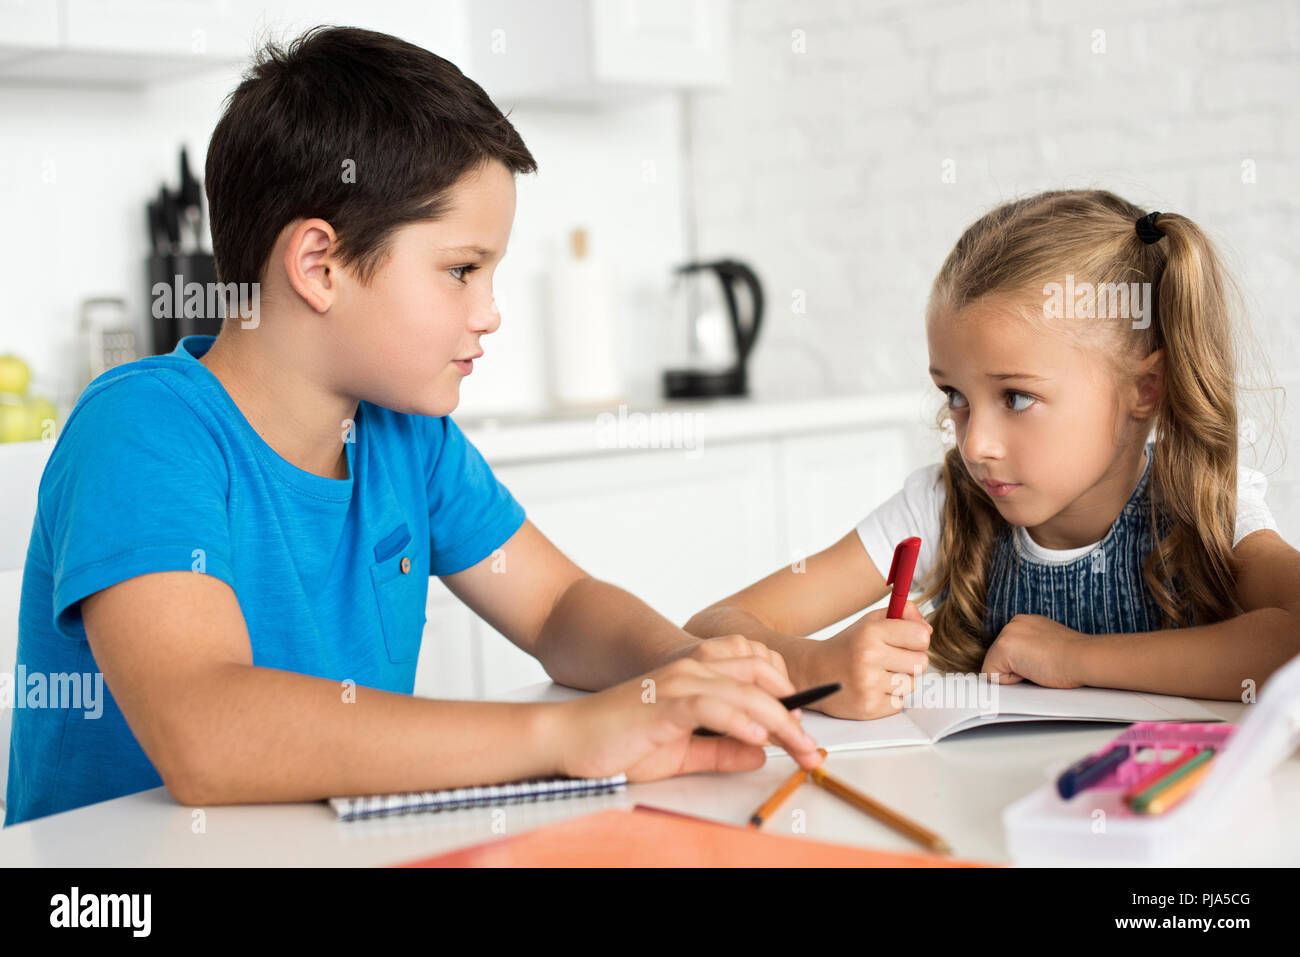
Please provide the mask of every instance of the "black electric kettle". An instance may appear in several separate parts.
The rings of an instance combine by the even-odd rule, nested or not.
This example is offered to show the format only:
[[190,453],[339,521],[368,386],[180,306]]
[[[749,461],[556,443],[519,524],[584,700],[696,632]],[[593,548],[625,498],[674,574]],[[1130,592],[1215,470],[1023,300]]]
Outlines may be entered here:
[[669,398],[691,398],[747,395],[746,365],[760,329],[764,306],[762,286],[755,272],[744,263],[733,260],[688,263],[675,269],[677,280],[675,318],[680,324],[684,319],[684,330],[679,326],[679,341],[687,347],[683,367],[667,369],[663,376],[665,395]]

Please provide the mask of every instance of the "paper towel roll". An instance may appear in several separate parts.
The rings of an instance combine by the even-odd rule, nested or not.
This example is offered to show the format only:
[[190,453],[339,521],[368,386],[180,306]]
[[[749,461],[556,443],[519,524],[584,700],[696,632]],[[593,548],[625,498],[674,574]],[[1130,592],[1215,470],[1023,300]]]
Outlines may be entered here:
[[589,255],[585,230],[577,229],[570,236],[571,241],[552,274],[549,301],[549,344],[551,393],[554,402],[561,406],[586,406],[607,405],[625,396],[615,343],[616,308],[607,271],[600,262]]

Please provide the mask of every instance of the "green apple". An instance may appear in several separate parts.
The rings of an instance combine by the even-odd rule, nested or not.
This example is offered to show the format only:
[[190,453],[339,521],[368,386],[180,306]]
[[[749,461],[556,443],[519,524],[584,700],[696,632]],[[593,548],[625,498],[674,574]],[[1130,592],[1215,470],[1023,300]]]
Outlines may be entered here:
[[12,354],[0,355],[0,392],[24,395],[30,381],[30,370],[27,364],[17,356]]
[[0,442],[13,442],[26,440],[29,426],[28,411],[24,402],[11,395],[0,393]]
[[40,440],[46,438],[45,430],[47,421],[50,423],[50,438],[57,437],[57,424],[58,416],[56,407],[47,399],[39,397],[27,399],[26,408],[28,419],[28,433],[26,437],[31,440]]

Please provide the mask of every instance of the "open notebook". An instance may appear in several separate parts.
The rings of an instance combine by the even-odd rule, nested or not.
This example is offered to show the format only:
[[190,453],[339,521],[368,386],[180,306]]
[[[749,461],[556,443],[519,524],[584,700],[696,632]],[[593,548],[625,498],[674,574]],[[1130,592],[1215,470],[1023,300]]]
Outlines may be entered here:
[[[904,699],[903,712],[867,721],[844,720],[804,709],[803,729],[830,752],[934,743],[955,733],[995,724],[1034,721],[1090,721],[1129,723],[1137,721],[1197,721],[1218,722],[1224,720],[1198,703],[1182,697],[1095,688],[1053,689],[1022,682],[999,686],[985,685],[983,691],[965,694],[965,706],[937,707],[923,704],[931,698],[926,693],[920,696],[921,705],[915,704],[916,694]],[[945,700],[963,703],[961,695],[948,695]],[[781,748],[768,747],[768,754],[782,754]]]
[[[905,698],[903,712],[867,721],[840,720],[805,708],[802,727],[828,752],[929,744],[965,730],[996,724],[1032,721],[1088,721],[1129,723],[1139,721],[1198,721],[1217,722],[1225,720],[1193,700],[1177,696],[1093,688],[1051,689],[1023,682],[1006,685],[976,685],[968,680],[952,682],[942,696],[937,692],[943,676],[931,672],[923,676],[921,690]],[[516,691],[505,697],[519,701],[561,701],[586,694],[551,682],[542,682]],[[932,701],[955,702],[960,706],[933,707]],[[770,755],[785,753],[779,747],[768,747]]]

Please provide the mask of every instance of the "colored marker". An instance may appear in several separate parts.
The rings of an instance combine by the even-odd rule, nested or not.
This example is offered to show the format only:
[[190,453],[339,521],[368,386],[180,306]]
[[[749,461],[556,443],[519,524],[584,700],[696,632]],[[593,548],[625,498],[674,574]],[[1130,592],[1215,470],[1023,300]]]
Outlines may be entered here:
[[1136,795],[1129,798],[1129,806],[1135,813],[1159,813],[1151,810],[1151,806],[1162,807],[1167,806],[1164,797],[1165,791],[1184,778],[1191,772],[1208,762],[1215,754],[1214,748],[1206,748],[1178,762],[1168,771]]
[[1146,807],[1145,814],[1161,814],[1173,807],[1191,793],[1209,771],[1212,766],[1212,757],[1197,765],[1150,800]]
[[915,567],[922,539],[918,537],[910,537],[899,543],[893,557],[887,583],[893,585],[887,615],[891,619],[902,619],[911,586]]
[[1097,783],[1129,756],[1131,750],[1125,745],[1118,745],[1101,754],[1091,755],[1080,760],[1071,766],[1057,778],[1057,789],[1062,799],[1068,800],[1076,794]]

